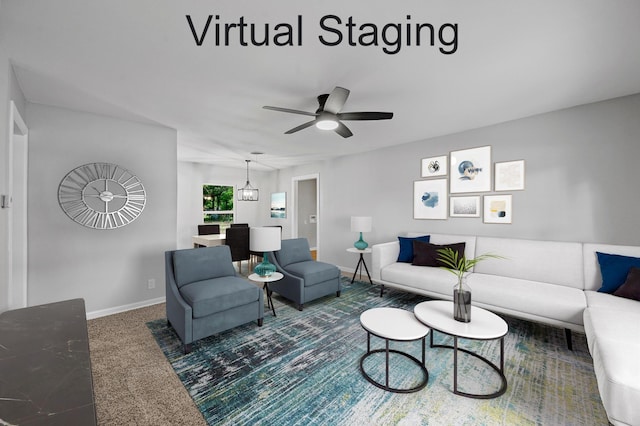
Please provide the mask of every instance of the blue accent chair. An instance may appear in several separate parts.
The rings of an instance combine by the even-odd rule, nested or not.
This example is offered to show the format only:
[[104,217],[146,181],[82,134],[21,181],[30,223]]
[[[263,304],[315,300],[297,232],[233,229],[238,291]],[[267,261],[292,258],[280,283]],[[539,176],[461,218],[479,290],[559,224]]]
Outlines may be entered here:
[[212,247],[165,251],[166,291],[166,307],[167,319],[182,341],[185,354],[190,352],[192,342],[252,321],[257,320],[258,326],[262,326],[264,314],[263,293],[260,288],[237,275],[232,262],[229,246],[216,246]]
[[302,311],[304,303],[317,299],[335,292],[339,298],[341,290],[340,270],[334,265],[328,263],[312,260],[309,244],[307,238],[281,240],[281,249],[268,258],[275,264],[277,271],[284,275],[283,279],[269,284],[269,289],[296,303],[299,310]]

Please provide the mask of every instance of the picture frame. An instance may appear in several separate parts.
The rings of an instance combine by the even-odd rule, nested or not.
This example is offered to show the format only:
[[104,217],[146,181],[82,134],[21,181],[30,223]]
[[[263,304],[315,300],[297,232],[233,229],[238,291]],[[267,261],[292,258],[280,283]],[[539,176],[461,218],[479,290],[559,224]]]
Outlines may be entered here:
[[430,177],[447,176],[448,172],[448,159],[446,154],[441,156],[426,158],[421,159],[421,177]]
[[270,218],[282,219],[286,218],[286,192],[279,192],[277,193],[271,193],[270,214]]
[[481,212],[480,207],[480,196],[465,196],[459,197],[450,197],[450,208],[449,217],[480,217]]
[[491,160],[491,146],[478,147],[450,152],[450,193],[487,192],[491,190],[491,177],[492,173]]
[[484,223],[507,224],[511,224],[513,211],[512,206],[512,195],[485,195],[483,202],[484,206],[483,213],[483,219]]
[[514,160],[516,161],[498,162],[495,163],[494,177],[494,191],[505,191],[524,190],[525,184],[525,160]]
[[414,209],[414,219],[447,219],[448,206],[447,185],[447,179],[434,179],[426,180],[414,181],[413,203]]

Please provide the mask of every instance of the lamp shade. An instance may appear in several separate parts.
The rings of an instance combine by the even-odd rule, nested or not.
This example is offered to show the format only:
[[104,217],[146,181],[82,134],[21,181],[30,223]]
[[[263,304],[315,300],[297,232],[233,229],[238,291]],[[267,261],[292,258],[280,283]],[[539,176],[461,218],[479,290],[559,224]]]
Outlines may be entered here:
[[372,217],[355,216],[351,216],[351,232],[371,232],[372,226]]
[[281,229],[278,227],[250,227],[250,250],[257,252],[264,252],[277,251],[281,249]]

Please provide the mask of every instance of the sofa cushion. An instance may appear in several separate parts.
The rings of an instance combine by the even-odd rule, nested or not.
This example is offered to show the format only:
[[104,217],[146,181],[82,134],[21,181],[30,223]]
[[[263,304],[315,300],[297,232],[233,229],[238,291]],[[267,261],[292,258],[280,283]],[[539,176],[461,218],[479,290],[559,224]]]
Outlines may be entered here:
[[230,250],[228,246],[217,246],[201,248],[178,250],[173,253],[173,263],[175,279],[178,287],[194,282],[226,276],[235,276],[235,272],[231,258]]
[[585,293],[588,307],[613,309],[614,310],[640,313],[640,302],[630,299],[615,296],[612,294],[587,290]]
[[626,281],[613,293],[616,296],[635,300],[640,301],[640,268],[632,267],[629,271]]
[[439,260],[440,254],[437,250],[451,248],[453,251],[458,253],[458,258],[460,259],[464,256],[465,248],[465,244],[464,242],[440,245],[428,243],[429,242],[413,241],[414,251],[414,256],[412,264],[417,266],[446,267],[446,264]]
[[400,247],[400,252],[398,256],[397,262],[401,262],[412,263],[414,255],[413,242],[415,241],[430,242],[430,235],[422,235],[424,236],[410,237],[404,237],[398,236]]
[[338,278],[340,274],[340,270],[334,265],[323,262],[315,261],[314,260],[294,263],[287,265],[287,272],[304,279],[304,286],[307,287],[311,286],[333,279]]
[[562,242],[486,237],[477,237],[476,256],[487,253],[492,253],[506,258],[502,259],[488,259],[478,263],[474,268],[474,272],[482,273],[573,287],[579,289],[584,289],[582,244],[575,242]]
[[602,277],[602,286],[598,290],[599,292],[612,293],[620,287],[625,281],[631,267],[640,267],[640,258],[607,253],[597,252],[598,261]]
[[289,264],[312,260],[309,244],[307,238],[298,238],[294,239],[281,240],[281,250],[274,252],[278,263],[283,267],[287,267]]
[[397,283],[419,293],[424,294],[442,297],[442,295],[452,295],[453,288],[457,281],[456,277],[450,272],[444,269],[438,268],[423,268],[412,265],[408,263],[397,262],[383,268],[380,272],[382,280],[389,283]]
[[179,289],[182,296],[189,304],[192,308],[194,318],[201,318],[215,313],[224,311],[258,301],[260,296],[259,294],[261,290],[256,286],[245,280],[239,277],[223,277],[194,282],[184,285]]
[[[616,424],[624,424],[633,425],[640,424],[640,410],[637,410],[637,402],[640,398],[640,389],[638,385],[640,381],[640,365],[637,360],[640,353],[640,343],[636,340],[629,337],[640,335],[640,312],[621,312],[617,309],[588,307],[584,313],[585,330],[600,393],[608,418]],[[607,297],[611,300],[624,300],[637,304],[638,302],[622,299],[606,294],[598,293],[599,296]]]
[[543,322],[550,323],[560,321],[582,326],[583,322],[583,312],[586,306],[586,300],[584,291],[574,288],[530,280],[511,278],[500,276],[477,273],[468,275],[467,283],[472,292],[472,304],[477,303],[495,307],[496,310],[523,318],[538,320],[547,319]]

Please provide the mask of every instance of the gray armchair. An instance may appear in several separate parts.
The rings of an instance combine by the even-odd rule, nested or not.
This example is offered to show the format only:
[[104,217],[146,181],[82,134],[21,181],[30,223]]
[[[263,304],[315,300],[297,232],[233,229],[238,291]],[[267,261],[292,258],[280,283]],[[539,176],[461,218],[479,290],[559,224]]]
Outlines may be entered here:
[[273,253],[270,259],[275,265],[278,271],[284,275],[283,279],[269,284],[270,289],[297,304],[298,309],[302,312],[304,303],[317,299],[335,292],[339,298],[341,290],[340,270],[334,265],[328,263],[316,261],[312,259],[308,242],[306,238],[281,240],[281,249]]
[[185,353],[190,352],[192,342],[252,321],[257,320],[258,326],[262,326],[264,312],[263,293],[259,287],[236,275],[231,258],[229,246],[217,246],[203,248],[165,251],[166,290],[166,305],[167,319],[178,335],[183,343]]

